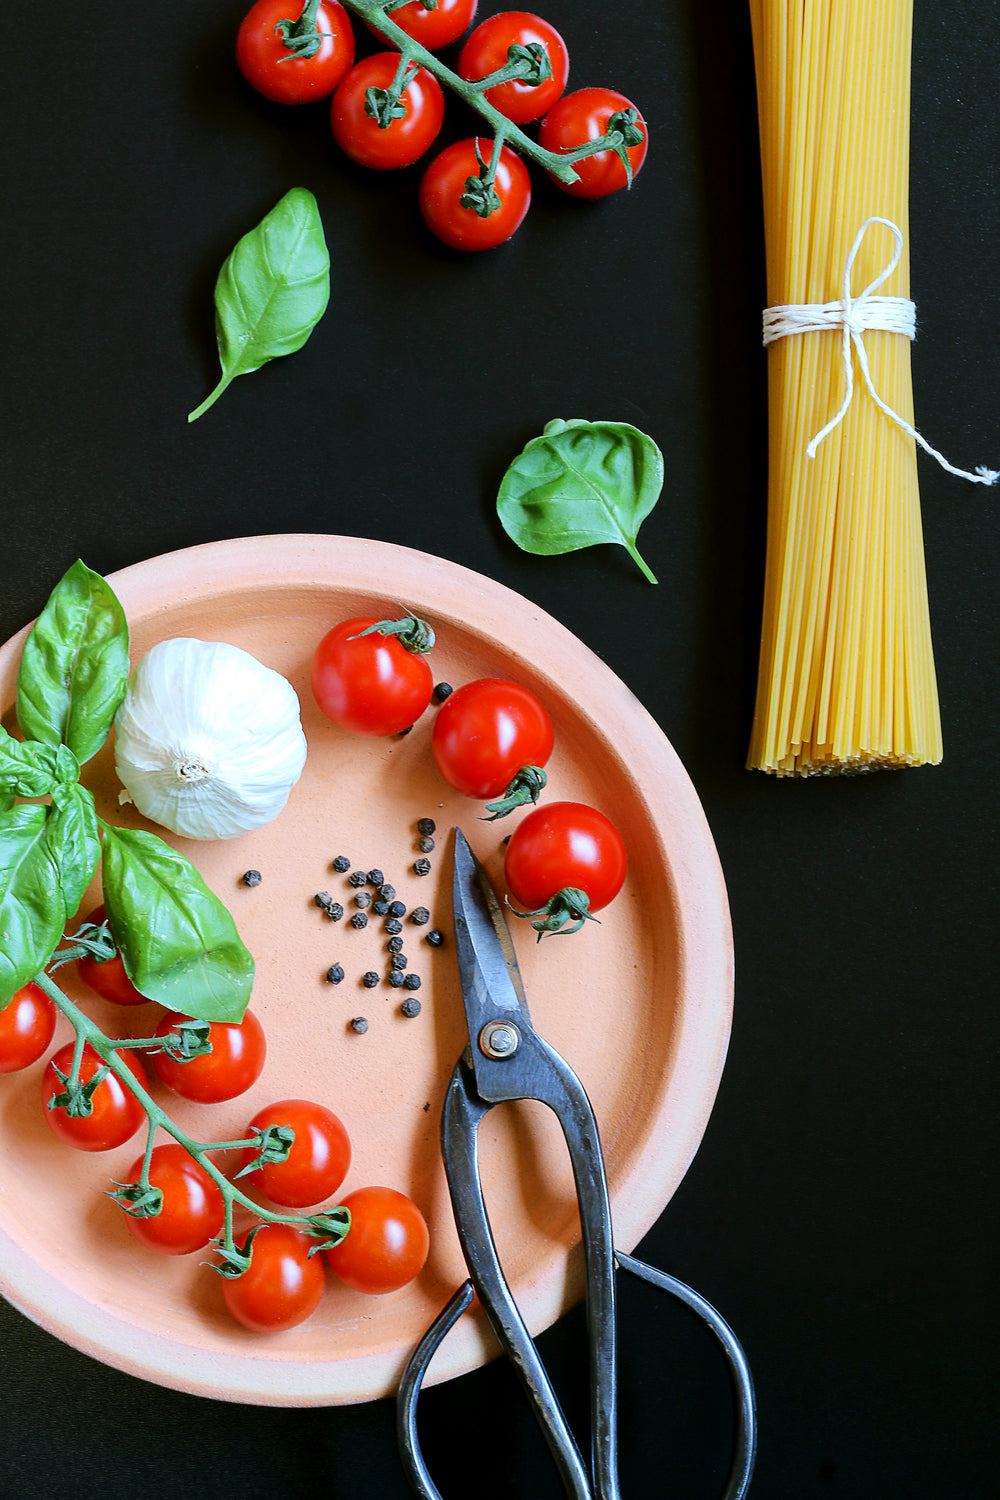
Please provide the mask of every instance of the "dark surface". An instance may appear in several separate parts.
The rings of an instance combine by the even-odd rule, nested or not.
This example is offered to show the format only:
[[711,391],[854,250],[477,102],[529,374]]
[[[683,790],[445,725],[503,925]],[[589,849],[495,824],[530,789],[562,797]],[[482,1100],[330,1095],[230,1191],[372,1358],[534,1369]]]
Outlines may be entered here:
[[[378,178],[337,159],[322,106],[291,113],[255,97],[234,72],[231,47],[243,0],[162,7],[68,8],[11,14],[3,63],[3,449],[0,638],[24,625],[77,554],[102,573],[190,543],[271,531],[325,531],[376,537],[442,554],[526,593],[598,651],[655,715],[690,771],[718,843],[732,902],[738,973],[733,1041],[716,1109],[689,1175],[639,1252],[709,1295],[745,1340],[761,1404],[758,1500],[990,1497],[996,1494],[996,1110],[997,492],[962,484],[921,459],[927,562],[947,752],[941,768],[838,781],[778,782],[742,770],[754,689],[764,537],[765,415],[758,314],[764,298],[752,56],[745,7],[717,0],[642,0],[631,7],[553,0],[544,12],[568,38],[575,85],[606,81],[639,101],[653,124],[650,160],[631,196],[597,206],[573,203],[536,178],[535,207],[517,238],[501,252],[465,259],[432,243],[416,217],[417,172]],[[0,1303],[0,1496],[167,1500],[231,1491],[249,1500],[325,1494],[403,1500],[390,1404],[308,1411],[252,1409],[186,1397],[113,1372],[60,1344]],[[912,267],[921,336],[913,352],[917,424],[958,465],[999,462],[1000,117],[995,109],[997,0],[948,5],[917,5],[913,74]],[[545,560],[519,554],[494,519],[495,484],[511,456],[554,415],[624,418],[649,431],[667,455],[666,492],[641,537],[660,587],[648,586],[619,548]],[[708,1338],[646,1289],[623,1283],[622,1488],[624,1496],[716,1497],[722,1486],[730,1428],[725,1379]],[[305,350],[235,384],[195,427],[184,418],[216,381],[211,299],[216,269],[235,241],[295,182],[316,192],[332,252],[331,308]],[[510,1372],[500,1363],[426,1395],[422,1418],[427,1457],[447,1499],[562,1493]],[[579,1311],[541,1340],[575,1421],[585,1412]]]

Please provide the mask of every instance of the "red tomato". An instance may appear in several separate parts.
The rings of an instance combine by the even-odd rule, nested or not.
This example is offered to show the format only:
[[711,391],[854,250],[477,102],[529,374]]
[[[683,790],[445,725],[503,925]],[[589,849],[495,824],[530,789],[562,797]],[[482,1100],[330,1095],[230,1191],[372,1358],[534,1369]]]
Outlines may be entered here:
[[[203,1248],[222,1232],[225,1215],[224,1201],[220,1189],[200,1164],[177,1142],[155,1146],[150,1161],[149,1182],[163,1193],[161,1213],[149,1218],[138,1218],[126,1213],[129,1231],[143,1244],[162,1253],[174,1255],[188,1254]],[[138,1183],[143,1159],[140,1155],[132,1165],[123,1182]]]
[[[493,186],[501,203],[486,218],[461,202],[468,179],[480,177],[480,163],[477,158],[475,140],[469,139],[453,143],[430,162],[421,183],[419,198],[421,211],[428,226],[437,237],[453,248],[470,251],[494,248],[510,238],[523,221],[531,201],[530,180],[526,169],[518,157],[504,145],[501,152]],[[481,139],[478,146],[487,163],[492,149],[491,140]]]
[[[568,890],[582,891],[588,900],[587,911],[597,911],[611,902],[621,889],[628,868],[624,843],[617,829],[603,813],[581,803],[559,802],[538,807],[524,817],[509,840],[505,857],[505,876],[513,899],[533,913],[541,910],[561,892]],[[566,919],[581,908],[567,901]]]
[[[127,975],[121,955],[117,954],[111,958],[100,962],[89,955],[78,959],[76,966],[79,977],[100,997],[118,1004],[130,1006],[148,1004],[148,998],[137,989]],[[106,909],[101,905],[93,910],[85,920],[98,925],[106,920]]]
[[[273,1202],[283,1207],[304,1208],[318,1204],[335,1193],[346,1175],[351,1160],[351,1147],[346,1129],[338,1116],[324,1106],[307,1100],[289,1099],[271,1105],[255,1114],[246,1133],[272,1125],[288,1125],[294,1130],[295,1139],[286,1161],[268,1163],[247,1175],[246,1181],[254,1185]],[[257,1153],[252,1147],[243,1151],[240,1167],[246,1167]]]
[[325,1289],[325,1276],[320,1253],[309,1257],[313,1241],[301,1231],[290,1225],[264,1223],[252,1241],[252,1255],[250,1268],[237,1278],[223,1278],[223,1296],[230,1313],[246,1327],[258,1332],[275,1332],[297,1326],[315,1311]]
[[396,635],[360,634],[379,621],[369,616],[349,619],[336,626],[321,639],[313,658],[311,676],[313,693],[320,708],[331,720],[351,732],[382,736],[397,734],[411,727],[428,706],[433,689],[433,675],[423,653],[407,649]]
[[351,69],[337,89],[331,108],[331,123],[335,140],[350,158],[364,166],[377,169],[395,169],[411,165],[430,147],[440,131],[444,116],[444,102],[440,85],[430,73],[420,67],[400,96],[400,104],[405,106],[405,115],[382,127],[374,115],[366,111],[366,96],[368,88],[389,89],[394,80],[400,59],[398,53],[382,52],[365,58]]
[[492,16],[476,27],[462,48],[457,67],[458,76],[467,81],[480,80],[507,65],[510,46],[542,43],[547,49],[552,75],[535,85],[515,80],[496,85],[486,91],[484,97],[507,118],[516,124],[525,124],[541,117],[565,90],[568,74],[568,56],[565,43],[554,27],[536,15],[522,11],[507,11]]
[[[477,11],[477,0],[438,0],[434,9],[428,9],[418,0],[411,0],[391,13],[391,18],[405,33],[431,51],[448,46],[459,38],[471,23]],[[384,41],[384,37],[370,26],[372,33]]]
[[[151,1061],[161,1081],[182,1098],[201,1103],[218,1103],[237,1097],[251,1087],[261,1074],[266,1056],[266,1040],[263,1028],[254,1014],[247,1010],[241,1023],[212,1022],[210,1026],[211,1052],[182,1062],[162,1052],[152,1054]],[[167,1012],[156,1029],[156,1036],[164,1036],[187,1018],[180,1012]]]
[[549,714],[533,692],[520,685],[503,679],[485,678],[460,686],[446,700],[436,716],[432,737],[432,749],[439,768],[447,783],[464,794],[481,800],[502,795],[518,771],[527,766],[543,767],[553,751],[554,733]]
[[[553,105],[540,124],[539,143],[546,150],[559,153],[599,138],[607,132],[609,120],[617,113],[635,108],[626,97],[607,88],[586,88],[564,96]],[[563,190],[575,196],[596,199],[627,187],[628,181],[623,163],[615,150],[607,149],[573,163],[579,180],[569,184],[556,181]],[[626,148],[633,176],[639,171],[645,158],[648,144],[648,130],[641,116],[637,123],[644,139]]]
[[[70,1116],[65,1108],[49,1108],[49,1101],[64,1091],[66,1087],[54,1069],[69,1075],[74,1048],[72,1041],[59,1049],[50,1060],[42,1079],[42,1097],[46,1118],[54,1133],[77,1149],[94,1152],[112,1149],[126,1143],[146,1119],[143,1107],[113,1073],[109,1072],[97,1087],[92,1096],[92,1112],[85,1116]],[[97,1053],[87,1043],[83,1050],[80,1077],[85,1084],[104,1066]],[[138,1060],[126,1054],[117,1054],[145,1088],[146,1077]]]
[[310,103],[332,93],[354,61],[355,41],[348,12],[335,0],[321,0],[316,17],[316,28],[321,38],[319,47],[312,57],[295,55],[275,29],[282,20],[298,21],[305,7],[300,0],[257,0],[241,24],[236,41],[236,60],[243,75],[252,86],[272,101],[287,104]]
[[427,1225],[419,1209],[405,1194],[390,1188],[374,1186],[354,1190],[341,1204],[351,1210],[351,1226],[345,1238],[325,1253],[331,1268],[346,1285],[359,1292],[381,1294],[396,1290],[409,1282],[419,1273],[427,1259],[429,1240]]
[[55,1005],[39,986],[32,982],[16,992],[0,1015],[0,1073],[11,1073],[27,1067],[39,1059],[49,1046],[55,1029],[56,1015]]

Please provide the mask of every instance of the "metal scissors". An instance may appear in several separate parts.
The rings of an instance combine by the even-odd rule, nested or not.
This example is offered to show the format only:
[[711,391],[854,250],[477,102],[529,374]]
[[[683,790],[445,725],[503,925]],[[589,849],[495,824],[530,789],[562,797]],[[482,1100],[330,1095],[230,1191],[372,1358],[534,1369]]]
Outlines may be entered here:
[[[703,1319],[720,1344],[729,1368],[737,1412],[733,1459],[723,1500],[741,1500],[749,1486],[756,1451],[756,1417],[753,1385],[745,1355],[730,1327],[700,1295],[684,1284],[614,1249],[608,1189],[596,1118],[582,1084],[565,1060],[533,1030],[511,938],[500,903],[461,831],[455,830],[453,889],[455,945],[470,1039],[449,1081],[442,1113],[442,1151],[456,1224],[469,1275],[417,1346],[404,1371],[397,1404],[397,1435],[402,1461],[414,1493],[426,1500],[441,1500],[421,1454],[416,1429],[416,1405],[424,1375],[438,1346],[477,1294],[501,1345],[515,1366],[571,1500],[620,1500],[617,1476],[615,1266],[620,1266],[679,1299]],[[479,1174],[477,1132],[482,1119],[496,1104],[521,1099],[539,1100],[553,1110],[565,1136],[574,1175],[584,1246],[590,1389],[591,1453],[586,1462],[569,1428],[547,1374],[504,1277],[489,1222]]]

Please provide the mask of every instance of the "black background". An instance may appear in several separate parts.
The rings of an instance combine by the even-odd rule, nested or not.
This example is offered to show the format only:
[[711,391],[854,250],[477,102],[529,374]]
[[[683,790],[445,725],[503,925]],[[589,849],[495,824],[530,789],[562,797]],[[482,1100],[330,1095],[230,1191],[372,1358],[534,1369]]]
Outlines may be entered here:
[[[231,56],[243,0],[176,0],[168,6],[12,8],[2,60],[3,457],[0,638],[27,622],[76,555],[103,573],[194,542],[276,531],[344,532],[418,547],[477,569],[539,602],[602,656],[654,714],[690,771],[717,841],[731,896],[737,959],[735,1026],[722,1088],[699,1155],[640,1253],[708,1294],[743,1338],[757,1380],[762,1433],[754,1494],[764,1500],[828,1496],[972,1499],[996,1495],[996,1062],[997,492],[964,484],[920,460],[926,549],[946,748],[942,767],[854,779],[781,782],[742,770],[753,699],[761,597],[766,469],[762,235],[752,54],[745,6],[720,0],[551,0],[545,11],[569,42],[573,85],[606,82],[637,100],[652,123],[650,157],[633,193],[600,205],[577,204],[537,178],[530,219],[504,250],[465,258],[434,243],[416,214],[418,173],[369,175],[336,156],[322,105],[293,112],[266,103],[241,82]],[[305,1411],[249,1408],[184,1396],[111,1371],[59,1343],[0,1304],[0,1495],[167,1499],[230,1490],[248,1500],[326,1494],[394,1500],[408,1493],[394,1452],[392,1403]],[[913,361],[917,424],[957,465],[998,465],[1000,202],[996,0],[918,4],[914,31],[911,251],[919,330]],[[492,504],[499,474],[554,415],[623,418],[651,433],[666,454],[666,489],[640,540],[660,587],[647,585],[620,548],[543,560],[520,554],[499,529]],[[731,1434],[726,1381],[707,1337],[649,1292],[623,1284],[622,1494],[710,1498],[721,1492]],[[333,259],[332,305],[305,350],[235,384],[197,425],[184,420],[216,380],[211,287],[229,248],[296,182],[316,192]],[[424,1396],[426,1456],[445,1496],[556,1496],[562,1491],[510,1371],[500,1362]],[[575,1421],[585,1416],[579,1311],[540,1341]],[[469,135],[471,122],[453,102],[446,130]]]

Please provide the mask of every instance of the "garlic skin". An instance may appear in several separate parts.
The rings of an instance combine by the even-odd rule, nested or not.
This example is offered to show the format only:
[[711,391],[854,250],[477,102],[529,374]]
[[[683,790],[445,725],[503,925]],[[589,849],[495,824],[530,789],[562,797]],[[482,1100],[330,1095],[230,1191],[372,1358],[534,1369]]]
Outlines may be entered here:
[[143,657],[131,675],[128,690],[116,716],[115,769],[131,800],[144,816],[187,838],[202,840],[232,838],[271,822],[282,810],[304,767],[307,749],[296,692],[285,678],[236,646],[187,638],[173,638],[158,643]]

